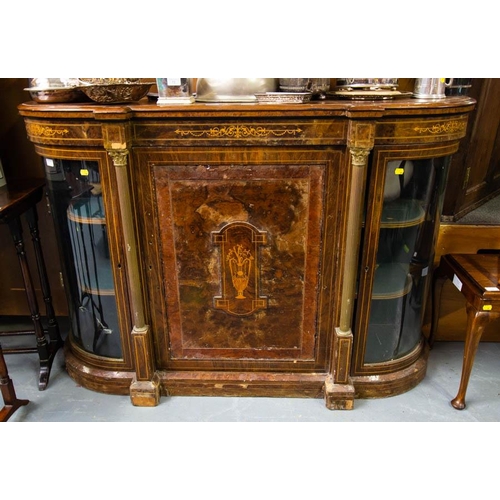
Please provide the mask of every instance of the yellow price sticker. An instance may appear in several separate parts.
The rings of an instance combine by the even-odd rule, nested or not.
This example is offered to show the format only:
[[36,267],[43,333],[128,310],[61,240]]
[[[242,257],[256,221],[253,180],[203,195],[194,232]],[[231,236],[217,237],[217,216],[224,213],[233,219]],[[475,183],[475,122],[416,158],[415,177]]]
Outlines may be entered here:
[[89,174],[89,173],[88,169],[81,169],[80,171],[80,175],[84,176],[88,176]]
[[491,311],[492,309],[492,305],[483,305],[482,310],[485,311]]
[[396,168],[395,170],[395,174],[398,175],[403,175],[404,173],[404,168]]

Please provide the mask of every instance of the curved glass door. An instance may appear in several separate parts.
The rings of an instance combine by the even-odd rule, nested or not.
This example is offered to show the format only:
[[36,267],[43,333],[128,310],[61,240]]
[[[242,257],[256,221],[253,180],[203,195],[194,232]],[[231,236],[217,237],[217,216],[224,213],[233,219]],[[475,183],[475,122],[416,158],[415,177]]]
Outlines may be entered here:
[[433,159],[389,159],[385,163],[385,181],[376,237],[375,266],[367,266],[374,269],[371,283],[370,312],[366,328],[363,364],[382,363],[400,359],[413,351],[420,344],[423,311],[427,294],[428,278],[433,259],[437,222],[441,209],[443,189],[450,157]]
[[122,358],[122,351],[112,270],[109,251],[106,218],[102,193],[98,162],[44,158],[46,178],[63,266],[64,279],[72,328],[71,334],[74,343],[89,353],[109,358]]

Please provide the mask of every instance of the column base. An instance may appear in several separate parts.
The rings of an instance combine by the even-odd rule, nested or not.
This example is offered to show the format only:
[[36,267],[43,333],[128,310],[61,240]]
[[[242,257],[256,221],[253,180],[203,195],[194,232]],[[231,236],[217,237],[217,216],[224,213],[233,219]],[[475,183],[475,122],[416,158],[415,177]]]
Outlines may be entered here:
[[355,391],[353,385],[349,384],[335,384],[330,376],[325,382],[324,397],[327,409],[332,410],[352,410],[354,406]]
[[159,404],[161,394],[160,387],[160,381],[158,375],[155,373],[151,381],[141,381],[133,380],[130,386],[130,395],[131,401],[134,406],[147,407],[153,407]]

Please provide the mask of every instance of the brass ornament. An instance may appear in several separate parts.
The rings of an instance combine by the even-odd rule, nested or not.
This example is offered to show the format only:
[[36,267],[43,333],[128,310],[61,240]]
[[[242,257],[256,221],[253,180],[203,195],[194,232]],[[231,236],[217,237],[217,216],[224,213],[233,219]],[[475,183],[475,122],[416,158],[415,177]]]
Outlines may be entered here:
[[351,154],[352,161],[352,165],[356,167],[363,167],[367,165],[368,157],[370,153],[369,149],[362,148],[358,148],[354,147],[349,150]]
[[115,150],[117,151],[109,150],[108,153],[111,158],[112,158],[113,164],[116,167],[125,167],[127,166],[127,162],[129,151],[126,149],[122,150]]

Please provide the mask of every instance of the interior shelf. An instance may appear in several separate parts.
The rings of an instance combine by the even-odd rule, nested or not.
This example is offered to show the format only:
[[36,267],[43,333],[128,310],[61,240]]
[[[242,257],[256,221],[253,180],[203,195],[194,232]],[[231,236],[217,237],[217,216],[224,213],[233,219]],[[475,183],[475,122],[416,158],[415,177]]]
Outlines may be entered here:
[[412,279],[409,273],[409,264],[393,263],[385,264],[378,264],[376,269],[372,295],[372,299],[377,300],[384,300],[397,298],[406,295],[411,290],[412,284]]
[[104,225],[106,222],[103,211],[102,204],[102,198],[98,197],[86,197],[88,198],[74,200],[68,207],[67,212],[68,218],[73,221],[84,224],[93,224]]
[[381,219],[381,228],[400,228],[414,226],[419,224],[424,221],[425,216],[425,212],[418,201],[414,199],[398,199],[384,204]]

